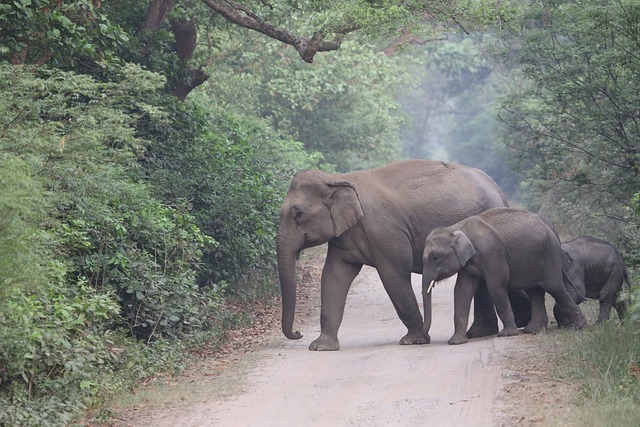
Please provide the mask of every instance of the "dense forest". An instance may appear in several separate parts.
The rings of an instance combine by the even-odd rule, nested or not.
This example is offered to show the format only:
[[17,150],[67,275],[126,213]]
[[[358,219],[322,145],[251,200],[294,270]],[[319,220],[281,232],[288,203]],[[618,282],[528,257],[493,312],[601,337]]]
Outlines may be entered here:
[[[640,4],[634,0],[521,1],[478,0],[432,1],[200,0],[101,1],[97,0],[18,0],[0,2],[0,425],[67,425],[114,394],[167,370],[179,372],[192,349],[221,342],[226,329],[251,317],[250,303],[277,295],[275,239],[279,208],[294,173],[308,167],[340,172],[379,166],[401,158],[429,158],[472,165],[488,172],[515,204],[549,216],[564,239],[585,235],[603,238],[616,245],[633,273],[640,262]],[[636,287],[627,325],[640,325],[640,309]],[[244,316],[224,309],[231,299],[247,306]],[[640,385],[628,389],[636,405],[640,399]]]

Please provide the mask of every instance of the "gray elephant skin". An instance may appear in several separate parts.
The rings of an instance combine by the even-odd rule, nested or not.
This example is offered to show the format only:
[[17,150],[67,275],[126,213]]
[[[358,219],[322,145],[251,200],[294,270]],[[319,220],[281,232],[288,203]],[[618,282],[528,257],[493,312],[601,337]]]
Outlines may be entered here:
[[[321,277],[321,334],[309,346],[309,350],[339,350],[338,330],[342,322],[347,294],[352,282],[364,265],[375,267],[398,315],[409,331],[400,339],[400,344],[425,344],[429,342],[430,315],[423,320],[411,283],[411,273],[422,273],[422,254],[426,236],[435,228],[452,224],[464,218],[497,206],[507,206],[506,198],[494,181],[482,171],[466,166],[426,160],[408,160],[393,163],[384,167],[341,174],[332,174],[317,170],[301,171],[294,177],[281,208],[277,240],[277,255],[282,297],[282,331],[288,339],[299,339],[302,335],[293,329],[296,300],[296,260],[303,249],[327,243],[328,249]],[[475,303],[477,319],[472,327],[476,336],[497,332],[497,320],[485,287],[484,294],[477,297]]]
[[572,325],[578,329],[586,324],[584,316],[563,285],[561,245],[557,233],[548,221],[539,215],[522,209],[506,208],[496,208],[470,217],[450,226],[432,231],[426,240],[423,259],[423,294],[427,295],[433,282],[458,274],[454,290],[454,333],[448,344],[461,344],[468,341],[465,331],[468,323],[470,304],[476,289],[482,282],[486,285],[504,327],[498,336],[511,336],[519,333],[508,297],[508,289],[527,291],[531,305],[531,319],[524,329],[525,333],[535,333],[547,327],[548,321],[544,300],[545,291],[550,293],[567,315]]
[[[630,289],[630,283],[624,259],[616,249],[609,243],[603,240],[591,237],[581,237],[561,244],[564,254],[563,269],[565,286],[569,294],[578,305],[588,298],[599,300],[599,315],[596,323],[601,323],[609,319],[612,306],[616,309],[619,319],[623,321],[626,310],[626,301],[618,297],[624,282]],[[553,312],[559,327],[566,327],[569,323],[567,317],[556,303]]]

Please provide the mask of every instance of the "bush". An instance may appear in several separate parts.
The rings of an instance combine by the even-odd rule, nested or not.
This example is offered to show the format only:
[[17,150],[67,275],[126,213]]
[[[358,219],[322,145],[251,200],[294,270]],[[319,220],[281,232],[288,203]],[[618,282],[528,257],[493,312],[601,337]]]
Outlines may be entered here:
[[146,177],[158,198],[170,205],[186,202],[199,228],[219,244],[215,247],[209,246],[204,253],[203,262],[200,266],[199,284],[217,289],[228,285],[231,292],[241,294],[244,290],[237,285],[249,277],[265,278],[273,271],[275,260],[275,238],[280,205],[293,175],[298,170],[318,166],[320,155],[307,155],[301,144],[287,139],[270,129],[264,121],[245,118],[226,112],[206,112],[196,106],[174,102],[167,105],[170,115],[144,121],[140,131],[151,143],[143,160]]
[[0,425],[68,425],[70,421],[114,392],[162,372],[179,371],[184,365],[185,350],[220,339],[229,317],[221,308],[227,289],[236,295],[271,292],[275,286],[264,286],[265,280],[251,282],[251,278],[268,276],[275,265],[274,247],[278,208],[294,171],[317,164],[318,157],[307,155],[300,144],[283,138],[260,121],[220,113],[210,114],[195,106],[156,96],[165,80],[134,66],[126,66],[111,84],[67,72],[0,65],[0,206]]
[[[87,407],[120,386],[173,366],[153,362],[183,347],[176,341],[169,345],[167,338],[196,339],[218,323],[216,316],[221,294],[199,289],[194,276],[204,248],[216,243],[202,233],[183,205],[167,206],[155,199],[146,184],[136,179],[136,160],[145,142],[134,135],[133,124],[139,113],[160,114],[152,107],[137,100],[161,87],[163,80],[136,67],[126,68],[118,83],[99,83],[85,76],[49,70],[31,71],[23,67],[0,66],[0,115],[3,119],[0,141],[0,293],[0,425],[65,425]],[[135,338],[162,343],[141,349]]]

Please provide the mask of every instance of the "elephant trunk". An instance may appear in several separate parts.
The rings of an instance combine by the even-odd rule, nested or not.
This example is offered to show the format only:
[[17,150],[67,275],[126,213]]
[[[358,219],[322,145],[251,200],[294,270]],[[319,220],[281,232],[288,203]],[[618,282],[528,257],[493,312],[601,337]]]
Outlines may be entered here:
[[298,331],[293,332],[293,324],[295,312],[296,300],[296,255],[299,249],[295,244],[287,240],[284,236],[279,233],[277,244],[277,258],[282,298],[282,330],[285,336],[289,339],[296,340],[302,338],[302,334]]
[[423,332],[427,337],[429,332],[431,326],[432,318],[432,289],[435,284],[435,280],[428,277],[428,275],[423,274],[422,288],[423,304],[424,315]]

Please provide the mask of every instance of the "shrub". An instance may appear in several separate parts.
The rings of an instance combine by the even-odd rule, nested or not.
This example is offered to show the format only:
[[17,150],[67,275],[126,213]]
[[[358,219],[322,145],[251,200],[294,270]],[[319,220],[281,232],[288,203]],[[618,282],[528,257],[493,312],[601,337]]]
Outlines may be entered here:
[[275,237],[280,206],[292,176],[298,170],[318,166],[321,156],[306,154],[301,144],[285,138],[269,128],[264,121],[244,118],[225,112],[207,112],[192,104],[180,104],[176,102],[166,105],[170,115],[143,120],[140,132],[151,142],[143,160],[146,177],[158,198],[171,205],[186,202],[200,230],[220,244],[205,249],[198,281],[202,287],[223,288],[228,285],[232,293],[243,293],[238,284],[246,282],[247,277],[267,277],[275,265]]

